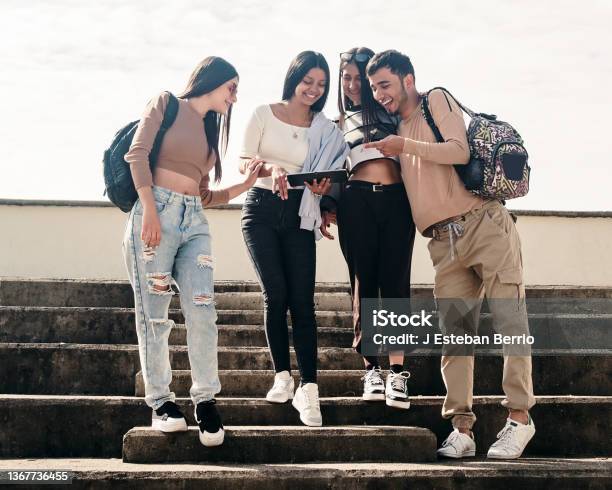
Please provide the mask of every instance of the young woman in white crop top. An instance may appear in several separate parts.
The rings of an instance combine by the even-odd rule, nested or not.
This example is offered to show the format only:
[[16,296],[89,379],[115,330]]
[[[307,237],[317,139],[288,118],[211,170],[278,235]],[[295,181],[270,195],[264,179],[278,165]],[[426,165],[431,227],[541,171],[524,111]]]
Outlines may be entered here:
[[[313,229],[302,229],[299,215],[304,189],[290,189],[287,182],[287,174],[300,171],[307,156],[318,151],[313,145],[313,122],[327,124],[343,147],[342,160],[348,151],[337,128],[321,114],[329,92],[330,76],[327,63],[321,54],[310,51],[301,52],[292,62],[285,79],[281,102],[256,108],[248,124],[241,155],[246,160],[256,158],[264,162],[254,187],[248,193],[243,207],[242,228],[244,239],[262,288],[265,306],[265,325],[268,343],[276,374],[274,384],[265,399],[273,403],[284,403],[291,399],[304,424],[314,426],[322,425],[317,384],[317,338],[314,305],[314,295],[316,260],[315,236]],[[287,318],[287,309],[291,313],[294,346],[301,377],[300,385],[294,393],[294,382],[291,376]],[[328,181],[307,186],[313,193],[321,195],[330,189]]]

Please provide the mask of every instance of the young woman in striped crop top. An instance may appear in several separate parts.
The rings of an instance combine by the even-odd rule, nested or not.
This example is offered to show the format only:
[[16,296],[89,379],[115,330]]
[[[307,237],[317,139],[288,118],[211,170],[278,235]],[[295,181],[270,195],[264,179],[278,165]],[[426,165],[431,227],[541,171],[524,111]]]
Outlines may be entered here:
[[366,142],[381,140],[391,134],[395,134],[398,121],[392,117],[374,100],[365,71],[368,61],[375,53],[371,50],[362,46],[341,54],[340,75],[338,91],[339,125],[351,150],[345,166],[350,174],[348,183],[342,189],[338,186],[322,200],[323,222],[320,230],[329,237],[328,225],[337,222],[341,248],[349,269],[353,309],[354,338],[353,347],[364,357],[365,368],[363,400],[386,400],[386,405],[407,409],[410,405],[407,386],[408,373],[403,370],[404,356],[402,352],[389,353],[390,371],[384,384],[378,357],[362,354],[361,305],[363,298],[408,298],[410,294],[410,271],[415,228],[408,199],[402,181],[398,160],[384,157],[379,151],[364,148]]

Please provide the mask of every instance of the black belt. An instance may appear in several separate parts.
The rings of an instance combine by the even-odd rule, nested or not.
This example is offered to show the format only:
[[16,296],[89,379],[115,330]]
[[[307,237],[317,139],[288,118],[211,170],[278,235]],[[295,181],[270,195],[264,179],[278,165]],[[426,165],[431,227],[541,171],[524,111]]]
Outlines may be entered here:
[[375,184],[370,182],[355,180],[351,180],[347,182],[346,187],[347,189],[352,188],[366,190],[373,192],[395,191],[400,189],[404,189],[404,183],[397,183],[385,185],[379,184]]

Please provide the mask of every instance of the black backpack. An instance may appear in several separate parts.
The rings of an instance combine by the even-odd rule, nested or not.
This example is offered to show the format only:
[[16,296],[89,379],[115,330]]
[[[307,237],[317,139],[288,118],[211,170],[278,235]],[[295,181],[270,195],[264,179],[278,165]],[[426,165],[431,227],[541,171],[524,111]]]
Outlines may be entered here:
[[452,94],[442,87],[437,87],[427,92],[421,106],[423,115],[438,142],[445,141],[436,125],[429,108],[428,97],[432,90],[441,89],[445,96],[450,96],[471,119],[467,132],[467,136],[470,152],[470,159],[467,165],[455,165],[455,168],[467,190],[482,197],[503,200],[521,197],[527,194],[529,190],[530,168],[528,161],[528,155],[520,135],[509,123],[498,120],[495,115],[474,112],[460,103]]
[[[109,148],[104,152],[103,161],[103,166],[105,186],[105,193],[111,202],[125,212],[130,212],[138,197],[132,178],[130,167],[124,158],[130,147],[139,122],[136,120],[128,124],[117,132]],[[156,162],[161,144],[165,133],[175,121],[178,110],[178,100],[173,94],[169,93],[169,99],[160,128],[156,136],[149,158],[150,167],[152,172]]]

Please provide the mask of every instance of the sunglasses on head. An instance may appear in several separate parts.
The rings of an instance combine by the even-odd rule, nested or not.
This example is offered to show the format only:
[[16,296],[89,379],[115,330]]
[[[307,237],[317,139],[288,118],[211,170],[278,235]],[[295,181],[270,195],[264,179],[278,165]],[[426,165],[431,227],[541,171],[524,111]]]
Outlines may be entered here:
[[372,57],[371,56],[365,53],[356,53],[344,52],[340,54],[340,56],[341,60],[348,63],[355,59],[356,62],[363,63],[368,61]]

